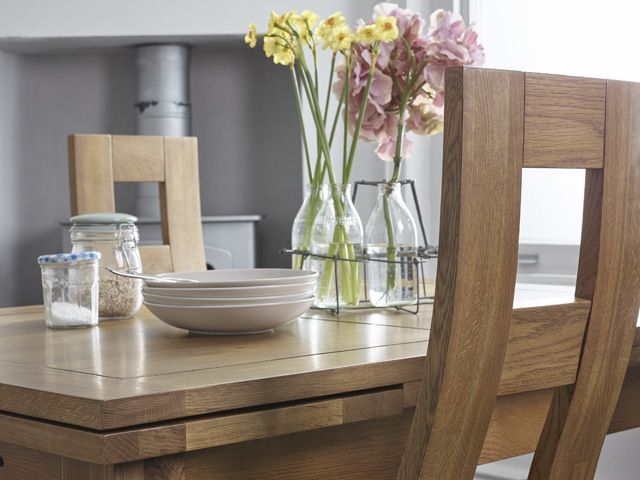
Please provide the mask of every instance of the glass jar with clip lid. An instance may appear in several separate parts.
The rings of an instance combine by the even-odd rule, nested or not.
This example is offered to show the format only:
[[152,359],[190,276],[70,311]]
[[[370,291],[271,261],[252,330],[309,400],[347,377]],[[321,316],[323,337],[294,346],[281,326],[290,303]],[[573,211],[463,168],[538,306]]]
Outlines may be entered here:
[[[134,223],[138,220],[135,216],[122,213],[94,213],[78,215],[71,218],[72,226],[70,230],[73,253],[95,251],[101,253],[101,263],[102,267],[108,266],[116,270],[137,273],[142,273],[142,264],[137,246],[139,239],[138,229]],[[129,318],[138,312],[142,303],[142,280],[120,277],[101,267],[99,277],[99,315],[101,320]]]

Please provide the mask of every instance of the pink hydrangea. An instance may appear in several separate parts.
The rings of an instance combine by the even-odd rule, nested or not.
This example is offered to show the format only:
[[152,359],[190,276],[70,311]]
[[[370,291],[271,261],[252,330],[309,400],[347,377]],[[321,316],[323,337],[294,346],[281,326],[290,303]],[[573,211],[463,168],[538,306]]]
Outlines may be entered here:
[[[407,89],[409,79],[419,75],[424,86],[415,85],[405,113],[406,130],[423,135],[438,133],[442,126],[444,110],[444,71],[448,66],[481,65],[484,61],[484,51],[478,40],[476,32],[466,27],[460,15],[442,10],[437,10],[431,15],[428,30],[423,17],[419,14],[391,3],[380,3],[373,8],[373,22],[377,16],[392,16],[396,18],[399,34],[397,40],[382,45],[376,64],[360,134],[361,139],[378,143],[376,152],[382,160],[394,160],[398,131],[398,113],[403,95]],[[353,58],[353,65],[349,79],[349,124],[353,134],[371,65],[371,52],[367,46],[356,45]],[[346,70],[343,65],[338,71],[338,78],[334,85],[334,93],[339,97],[343,90]],[[403,139],[402,157],[406,159],[411,153],[412,145],[405,135]]]

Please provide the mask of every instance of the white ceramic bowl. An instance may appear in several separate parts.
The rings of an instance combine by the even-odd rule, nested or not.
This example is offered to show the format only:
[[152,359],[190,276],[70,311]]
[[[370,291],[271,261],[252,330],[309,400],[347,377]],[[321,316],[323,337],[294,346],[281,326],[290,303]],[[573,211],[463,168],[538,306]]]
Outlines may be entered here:
[[210,298],[180,297],[168,296],[143,292],[144,301],[156,304],[182,306],[223,306],[244,305],[267,304],[287,302],[306,299],[312,296],[314,292],[310,291],[291,295],[265,296],[261,297],[231,298]]
[[188,330],[193,333],[202,334],[214,334],[221,335],[265,333],[294,320],[307,311],[313,303],[313,297],[308,299],[270,304],[260,304],[248,306],[180,306],[162,305],[144,302],[148,309],[162,321],[172,326]]
[[315,277],[311,280],[303,283],[239,287],[205,288],[171,288],[170,286],[159,288],[143,285],[143,293],[175,297],[204,298],[244,298],[268,296],[288,295],[304,293],[312,294],[315,287]]
[[262,269],[240,269],[214,270],[195,272],[168,273],[159,275],[196,281],[199,283],[187,282],[176,282],[172,283],[149,281],[145,281],[147,286],[159,288],[209,288],[255,286],[305,283],[316,279],[317,273],[305,270],[266,268]]

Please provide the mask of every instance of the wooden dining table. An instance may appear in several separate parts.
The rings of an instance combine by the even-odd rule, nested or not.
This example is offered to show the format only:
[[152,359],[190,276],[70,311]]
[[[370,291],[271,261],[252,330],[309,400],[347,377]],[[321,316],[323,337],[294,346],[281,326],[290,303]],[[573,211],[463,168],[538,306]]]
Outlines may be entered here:
[[[97,479],[141,480],[146,479],[287,479],[393,479],[398,467],[419,389],[429,334],[432,304],[423,303],[418,314],[388,310],[343,311],[339,316],[317,309],[269,334],[242,336],[196,336],[164,324],[144,308],[135,318],[105,322],[92,329],[54,330],[45,328],[42,305],[0,309],[0,480]],[[524,315],[512,323],[498,399],[480,459],[484,463],[533,451],[555,386],[572,383],[585,323],[569,314],[545,321]],[[629,371],[611,428],[615,432],[640,425],[640,334],[637,334]],[[516,292],[516,305],[534,308],[549,304],[560,305],[574,301],[572,288],[520,284]],[[547,337],[545,350],[527,348],[529,339]],[[558,362],[558,351],[567,359]]]

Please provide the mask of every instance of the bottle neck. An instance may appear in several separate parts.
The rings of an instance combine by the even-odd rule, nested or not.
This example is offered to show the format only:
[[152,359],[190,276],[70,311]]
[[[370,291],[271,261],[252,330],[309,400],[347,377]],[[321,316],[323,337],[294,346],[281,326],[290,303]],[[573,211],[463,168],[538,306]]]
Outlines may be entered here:
[[390,182],[388,183],[382,183],[377,186],[379,195],[387,194],[387,196],[400,197],[401,199],[401,189],[402,185],[398,182]]

